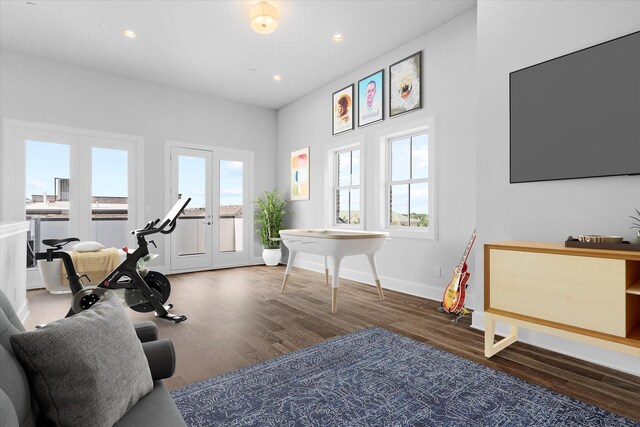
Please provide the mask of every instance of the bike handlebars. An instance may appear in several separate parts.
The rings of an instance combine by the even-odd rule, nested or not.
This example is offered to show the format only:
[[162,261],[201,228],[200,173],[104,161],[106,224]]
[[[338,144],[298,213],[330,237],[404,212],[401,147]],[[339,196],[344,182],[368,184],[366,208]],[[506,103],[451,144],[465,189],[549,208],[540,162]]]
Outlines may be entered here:
[[[191,200],[191,198],[187,198],[185,199],[179,199],[170,210],[162,221],[159,218],[155,220],[149,221],[143,229],[133,230],[132,234],[143,236],[156,233],[169,234],[174,231],[177,224],[177,219],[184,210]],[[156,227],[159,222],[160,226]],[[168,230],[164,229],[169,226]]]

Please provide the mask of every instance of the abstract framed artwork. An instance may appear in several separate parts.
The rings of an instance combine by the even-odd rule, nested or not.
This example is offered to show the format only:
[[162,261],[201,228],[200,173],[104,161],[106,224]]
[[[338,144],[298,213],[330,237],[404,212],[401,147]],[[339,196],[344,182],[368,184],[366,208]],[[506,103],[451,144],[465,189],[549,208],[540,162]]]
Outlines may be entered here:
[[338,91],[333,94],[332,113],[333,135],[337,135],[346,131],[353,130],[354,126],[353,112],[354,108],[353,96],[354,88],[353,84]]
[[360,127],[383,120],[384,112],[384,70],[381,70],[363,79],[358,82],[358,126]]
[[291,191],[290,200],[309,200],[309,147],[307,147],[302,149],[291,152]]
[[390,74],[389,111],[390,117],[392,117],[422,108],[421,85],[422,52],[420,51],[390,66]]

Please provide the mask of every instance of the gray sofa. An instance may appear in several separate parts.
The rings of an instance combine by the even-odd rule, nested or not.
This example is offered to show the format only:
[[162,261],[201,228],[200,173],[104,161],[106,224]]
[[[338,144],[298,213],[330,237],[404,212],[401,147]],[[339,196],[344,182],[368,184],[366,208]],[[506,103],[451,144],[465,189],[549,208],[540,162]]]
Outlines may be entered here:
[[[170,377],[174,373],[175,363],[175,355],[172,342],[166,339],[158,340],[157,329],[153,322],[148,321],[133,324],[148,361],[153,381],[153,390],[139,401],[117,422],[114,426],[146,426],[169,427],[186,426],[173,400],[161,379]],[[25,427],[39,425],[37,404],[32,395],[25,372],[15,356],[10,341],[10,336],[25,330],[6,296],[0,290],[0,427]],[[100,363],[96,361],[97,369]]]

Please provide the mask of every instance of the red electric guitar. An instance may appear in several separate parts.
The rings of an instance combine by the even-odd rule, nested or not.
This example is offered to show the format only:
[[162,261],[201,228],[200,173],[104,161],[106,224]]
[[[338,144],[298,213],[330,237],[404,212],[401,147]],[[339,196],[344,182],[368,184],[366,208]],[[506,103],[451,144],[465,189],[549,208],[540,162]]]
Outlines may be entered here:
[[443,296],[442,307],[445,312],[458,315],[464,310],[464,303],[466,295],[466,287],[470,274],[467,270],[467,266],[466,261],[476,238],[476,231],[474,230],[459,264],[455,267],[453,276],[446,289]]

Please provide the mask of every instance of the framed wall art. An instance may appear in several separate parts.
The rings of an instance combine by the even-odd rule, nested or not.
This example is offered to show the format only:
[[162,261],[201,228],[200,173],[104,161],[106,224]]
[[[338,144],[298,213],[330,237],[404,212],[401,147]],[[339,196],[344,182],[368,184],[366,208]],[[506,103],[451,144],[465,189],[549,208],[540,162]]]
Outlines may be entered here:
[[291,191],[290,200],[309,200],[309,147],[307,147],[302,149],[291,152]]
[[389,107],[390,117],[392,117],[422,108],[421,89],[421,64],[422,66],[421,56],[422,52],[420,51],[390,66],[390,78]]
[[359,127],[374,123],[383,120],[384,112],[384,99],[384,70],[381,70],[363,79],[358,82],[358,125]]
[[353,130],[354,126],[353,110],[354,105],[353,98],[354,86],[353,84],[338,91],[333,94],[332,116],[333,130],[333,135],[337,135],[346,131]]

